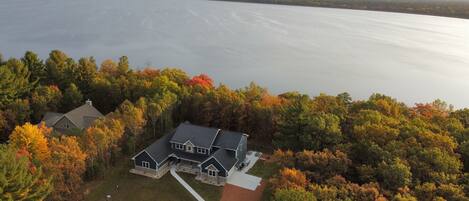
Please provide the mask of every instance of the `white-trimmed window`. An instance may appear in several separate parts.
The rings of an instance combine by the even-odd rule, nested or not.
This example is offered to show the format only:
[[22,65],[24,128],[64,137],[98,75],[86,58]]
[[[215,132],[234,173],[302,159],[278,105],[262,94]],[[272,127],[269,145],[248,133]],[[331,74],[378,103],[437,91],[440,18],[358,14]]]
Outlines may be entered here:
[[207,150],[203,148],[197,148],[197,153],[204,154],[206,154]]
[[216,170],[208,169],[208,174],[209,176],[213,176],[213,177],[217,176],[217,171]]
[[183,150],[183,145],[179,144],[175,144],[175,148],[181,150]]
[[189,152],[193,152],[193,147],[190,145],[186,145],[186,151]]
[[142,161],[142,167],[149,168],[150,168],[150,163],[146,161]]

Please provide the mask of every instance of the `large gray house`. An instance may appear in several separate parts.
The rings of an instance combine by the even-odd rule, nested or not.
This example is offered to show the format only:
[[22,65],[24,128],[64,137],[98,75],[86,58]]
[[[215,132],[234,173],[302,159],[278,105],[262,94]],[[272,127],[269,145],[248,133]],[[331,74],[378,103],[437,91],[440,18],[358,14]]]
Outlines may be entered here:
[[174,131],[164,136],[137,154],[132,159],[136,167],[129,172],[155,178],[160,178],[173,166],[179,171],[195,174],[197,179],[206,183],[217,185],[224,185],[226,180],[237,167],[245,160],[247,149],[247,141],[248,135],[243,133],[223,130],[219,129],[199,126],[188,123],[181,123]]
[[63,113],[47,112],[44,116],[42,120],[46,126],[52,128],[57,131],[64,133],[68,132],[72,132],[74,130],[82,130],[87,128],[98,118],[103,117],[103,114],[96,109],[96,108],[92,106],[92,102],[89,100],[87,100],[84,105],[74,109],[64,114]]

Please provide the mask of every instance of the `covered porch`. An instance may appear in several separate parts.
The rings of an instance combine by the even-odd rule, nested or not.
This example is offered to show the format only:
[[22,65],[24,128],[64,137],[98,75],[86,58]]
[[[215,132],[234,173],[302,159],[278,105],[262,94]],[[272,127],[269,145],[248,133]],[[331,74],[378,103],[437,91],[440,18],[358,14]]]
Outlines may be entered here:
[[227,178],[216,175],[218,176],[211,176],[206,173],[202,173],[202,172],[198,174],[195,179],[201,181],[201,182],[213,185],[220,186],[224,186],[226,182],[226,179]]
[[200,171],[199,162],[188,160],[176,157],[176,158],[173,159],[175,166],[176,171],[181,172],[183,172],[196,175],[200,173]]
[[169,162],[167,162],[157,169],[152,169],[139,166],[135,165],[134,168],[129,170],[129,172],[135,174],[152,178],[157,179],[161,178],[163,176],[169,171],[170,167],[170,166]]

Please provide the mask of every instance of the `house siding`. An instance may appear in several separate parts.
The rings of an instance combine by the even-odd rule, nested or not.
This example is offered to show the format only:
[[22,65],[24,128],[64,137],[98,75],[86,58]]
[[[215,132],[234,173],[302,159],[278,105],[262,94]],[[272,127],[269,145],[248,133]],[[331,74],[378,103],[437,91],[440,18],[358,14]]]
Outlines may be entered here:
[[224,170],[223,166],[216,161],[216,159],[212,158],[207,161],[201,164],[201,171],[206,174],[208,172],[206,168],[212,164],[213,165],[219,170],[218,175],[218,176],[225,177],[227,176],[227,172]]
[[[79,128],[75,126],[68,118],[64,116],[63,118],[62,118],[57,122],[56,123],[53,127],[59,129],[69,129],[67,130],[73,129],[77,129]],[[67,128],[66,126],[68,123],[69,127]]]
[[238,164],[237,165],[243,162],[245,159],[247,151],[247,136],[243,135],[238,146],[237,153]]
[[145,152],[140,153],[139,155],[135,157],[135,165],[141,167],[142,167],[142,162],[145,161],[150,163],[150,168],[155,170],[157,169],[157,165],[155,161],[144,151]]

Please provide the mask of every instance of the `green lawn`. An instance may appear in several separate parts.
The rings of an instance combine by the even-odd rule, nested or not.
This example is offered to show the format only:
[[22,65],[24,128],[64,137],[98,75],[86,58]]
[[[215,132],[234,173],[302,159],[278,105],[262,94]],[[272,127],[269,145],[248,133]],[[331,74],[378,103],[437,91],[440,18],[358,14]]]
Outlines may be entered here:
[[256,163],[247,173],[252,175],[260,177],[267,180],[277,173],[280,167],[278,164],[271,162],[267,162],[263,160],[258,160]]
[[[112,197],[111,201],[156,201],[154,200],[163,201],[190,201],[195,200],[189,192],[183,187],[168,173],[160,179],[154,179],[132,174],[128,172],[131,167],[128,163],[124,163],[110,169],[108,173],[104,179],[87,183],[85,187],[85,191],[90,192],[85,197],[85,201],[106,201],[105,195],[110,194]],[[116,190],[116,185],[118,185],[120,189]]]
[[199,181],[195,180],[195,175],[188,174],[186,173],[182,173],[178,172],[178,176],[179,175],[203,198],[207,201],[218,201],[220,200],[223,189],[223,187],[220,187],[203,183]]
[[280,165],[277,164],[272,162],[267,162],[263,160],[258,160],[256,163],[247,173],[256,176],[261,177],[267,184],[266,188],[264,189],[261,201],[269,201],[272,196],[272,189],[270,183],[268,182],[267,181],[280,170]]

